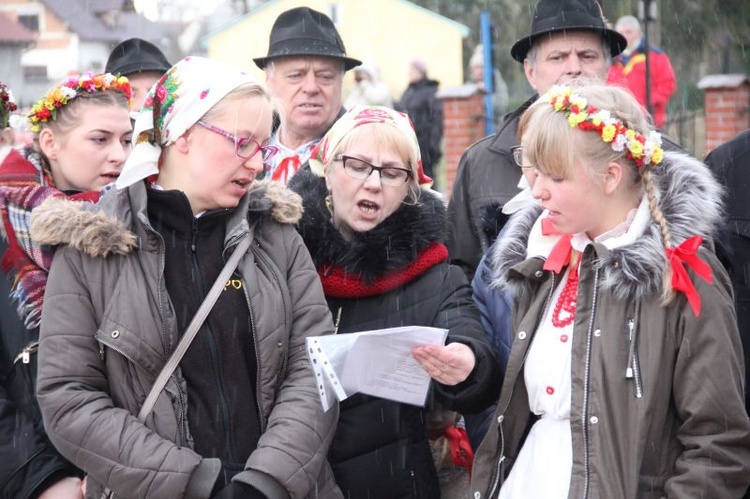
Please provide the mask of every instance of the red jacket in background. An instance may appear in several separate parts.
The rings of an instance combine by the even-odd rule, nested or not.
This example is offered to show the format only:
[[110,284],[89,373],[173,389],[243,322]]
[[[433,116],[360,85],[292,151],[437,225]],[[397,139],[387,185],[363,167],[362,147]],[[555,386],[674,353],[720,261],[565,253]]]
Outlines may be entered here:
[[[654,122],[658,128],[663,128],[666,123],[666,109],[667,103],[675,90],[676,80],[669,58],[661,49],[651,46],[649,50],[651,87],[650,99]],[[646,108],[646,70],[645,55],[643,51],[643,42],[638,48],[629,55],[622,54],[613,59],[607,79],[607,83],[621,86],[629,89],[641,104]]]

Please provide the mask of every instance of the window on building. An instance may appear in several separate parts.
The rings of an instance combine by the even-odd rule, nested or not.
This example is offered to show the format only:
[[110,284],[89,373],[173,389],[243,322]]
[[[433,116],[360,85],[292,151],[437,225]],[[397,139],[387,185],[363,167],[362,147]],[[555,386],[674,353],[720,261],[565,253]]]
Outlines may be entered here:
[[39,32],[39,14],[18,14],[18,22],[27,29],[33,32]]
[[39,81],[44,81],[48,80],[47,73],[47,66],[23,66],[24,80],[28,82]]

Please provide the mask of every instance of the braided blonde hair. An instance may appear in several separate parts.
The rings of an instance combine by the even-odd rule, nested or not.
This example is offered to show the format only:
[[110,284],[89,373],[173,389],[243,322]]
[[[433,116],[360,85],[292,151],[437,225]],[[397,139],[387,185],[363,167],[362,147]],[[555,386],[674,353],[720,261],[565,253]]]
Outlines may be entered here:
[[[603,177],[605,166],[615,161],[626,171],[625,188],[643,190],[647,197],[651,216],[658,224],[666,249],[673,248],[671,234],[666,220],[660,207],[656,184],[652,172],[654,165],[637,166],[635,162],[626,156],[626,151],[617,151],[597,133],[571,126],[565,113],[557,112],[546,98],[542,97],[531,106],[521,118],[518,130],[525,157],[538,171],[554,177],[569,178],[579,163],[593,180]],[[626,126],[646,136],[653,130],[647,119],[645,110],[627,90],[581,79],[569,83],[576,93],[586,99],[590,105],[610,112],[611,116],[620,120]],[[662,304],[666,305],[674,298],[674,292],[671,283],[672,272],[666,254],[662,287]],[[588,160],[582,163],[578,159],[582,157]]]

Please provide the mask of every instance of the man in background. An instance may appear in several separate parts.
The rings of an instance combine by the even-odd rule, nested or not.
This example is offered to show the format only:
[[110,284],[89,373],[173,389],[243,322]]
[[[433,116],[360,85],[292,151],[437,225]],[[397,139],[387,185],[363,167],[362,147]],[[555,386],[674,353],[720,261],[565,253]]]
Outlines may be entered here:
[[133,97],[131,104],[131,111],[139,111],[148,92],[157,80],[172,66],[165,56],[157,46],[145,40],[138,38],[132,38],[122,42],[113,48],[105,66],[105,72],[127,77],[130,81]]
[[312,149],[344,111],[342,104],[342,85],[344,73],[361,64],[361,61],[347,57],[343,42],[331,19],[324,14],[307,7],[298,7],[281,13],[272,27],[267,56],[253,59],[257,66],[265,71],[267,86],[272,96],[280,101],[281,106],[279,119],[269,142],[264,162],[267,174],[273,179],[286,183],[309,158]]
[[669,59],[666,53],[654,46],[649,45],[648,53],[650,74],[650,109],[647,102],[646,81],[646,65],[645,40],[638,19],[632,16],[623,16],[616,22],[615,29],[624,36],[628,43],[627,48],[619,55],[615,57],[607,78],[608,83],[615,84],[629,89],[640,103],[646,108],[650,110],[656,127],[663,129],[666,125],[666,115],[667,103],[675,91],[676,79]]
[[554,85],[582,75],[604,83],[611,59],[622,51],[628,43],[622,35],[607,28],[599,4],[594,0],[539,0],[533,17],[530,34],[516,42],[511,49],[511,56],[523,65],[526,78],[536,94],[505,117],[495,134],[480,140],[467,149],[461,158],[448,209],[448,232],[447,245],[452,262],[460,266],[471,280],[483,254],[496,238],[509,216],[503,206],[521,191],[518,185],[522,175],[520,167],[514,162],[512,149],[519,144],[517,133],[519,119],[525,110],[542,94]]

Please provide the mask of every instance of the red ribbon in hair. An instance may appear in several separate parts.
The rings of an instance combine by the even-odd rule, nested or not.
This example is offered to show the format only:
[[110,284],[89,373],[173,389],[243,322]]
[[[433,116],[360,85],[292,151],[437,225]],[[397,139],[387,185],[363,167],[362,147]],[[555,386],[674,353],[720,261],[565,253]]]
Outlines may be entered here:
[[467,434],[464,428],[453,426],[448,426],[444,433],[450,444],[452,462],[456,465],[467,469],[469,476],[471,475],[474,453],[469,442]]
[[712,274],[710,266],[696,255],[703,241],[702,237],[696,235],[686,240],[681,244],[674,248],[666,248],[666,254],[672,268],[672,275],[671,284],[674,289],[684,293],[696,317],[700,315],[701,307],[701,302],[700,297],[685,268],[684,264],[687,264],[699,276],[709,283],[712,283]]

